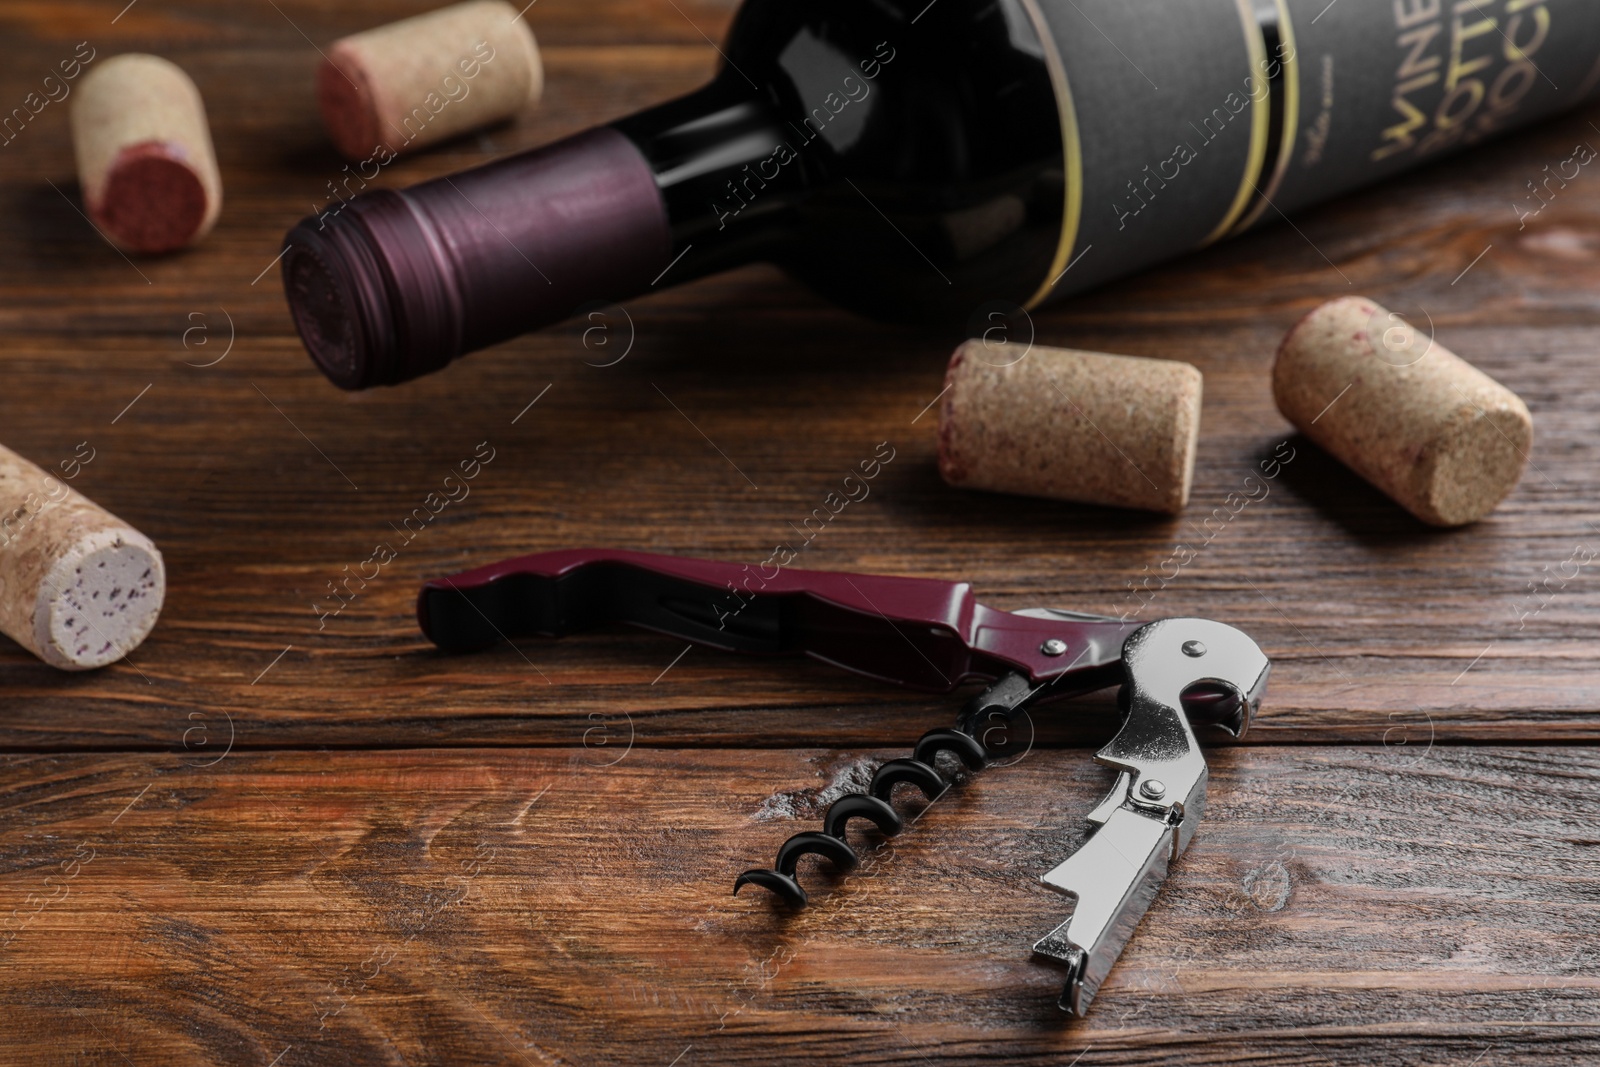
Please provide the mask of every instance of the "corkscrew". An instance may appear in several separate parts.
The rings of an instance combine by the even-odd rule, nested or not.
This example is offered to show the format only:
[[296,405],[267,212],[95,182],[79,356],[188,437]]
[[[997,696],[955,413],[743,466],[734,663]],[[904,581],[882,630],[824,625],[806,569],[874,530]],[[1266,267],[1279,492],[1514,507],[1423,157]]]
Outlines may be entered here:
[[1067,967],[1061,1007],[1082,1016],[1168,874],[1169,864],[1187,848],[1203,810],[1208,772],[1191,724],[1213,725],[1241,737],[1260,705],[1271,664],[1247,635],[1220,623],[1186,617],[1143,624],[1047,607],[1007,613],[977,603],[968,584],[941,580],[793,570],[770,561],[758,567],[623,551],[582,549],[525,556],[426,583],[419,593],[418,618],[425,635],[446,652],[474,651],[520,635],[559,636],[620,621],[711,647],[757,655],[805,655],[860,674],[913,688],[947,692],[976,679],[990,684],[966,704],[955,726],[924,733],[909,756],[879,766],[865,792],[842,797],[829,807],[821,830],[798,833],[783,844],[773,867],[745,871],[734,885],[759,884],[795,907],[809,900],[795,873],[805,855],[820,855],[845,872],[861,862],[845,834],[851,820],[864,819],[886,836],[902,832],[906,821],[891,802],[896,785],[911,784],[931,801],[951,785],[938,763],[947,752],[969,771],[981,769],[992,755],[979,733],[995,717],[1010,721],[1033,707],[1121,683],[1122,727],[1095,758],[1118,773],[1111,791],[1088,815],[1089,838],[1073,855],[1041,877],[1046,887],[1075,898],[1072,915],[1034,945],[1034,954]]
[[954,782],[945,778],[936,764],[939,754],[949,752],[969,771],[981,770],[991,757],[986,745],[976,737],[975,725],[997,714],[1009,722],[1031,696],[1034,687],[1019,674],[1010,674],[969,704],[954,729],[940,728],[928,731],[917,741],[911,757],[891,760],[878,767],[864,793],[850,793],[833,801],[824,816],[823,830],[794,834],[780,848],[772,868],[749,869],[738,876],[733,889],[735,894],[748,883],[768,889],[796,908],[806,906],[810,898],[795,876],[797,864],[804,855],[815,854],[828,859],[841,874],[857,869],[860,860],[845,836],[851,818],[867,819],[885,836],[899,835],[906,823],[890,802],[895,786],[908,783],[920,791],[929,804],[939,799]]

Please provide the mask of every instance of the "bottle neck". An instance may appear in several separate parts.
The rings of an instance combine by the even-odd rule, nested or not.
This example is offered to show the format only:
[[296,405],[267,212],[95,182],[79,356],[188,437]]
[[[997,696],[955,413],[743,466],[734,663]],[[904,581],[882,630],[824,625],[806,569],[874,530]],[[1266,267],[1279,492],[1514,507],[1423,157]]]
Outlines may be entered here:
[[611,127],[624,135],[638,150],[653,173],[665,210],[673,247],[668,283],[676,284],[753,261],[774,258],[792,231],[794,209],[816,178],[787,146],[795,137],[770,101],[735,71],[728,69],[701,90],[618,121]]
[[684,97],[554,144],[402,190],[370,190],[292,230],[283,260],[286,289],[301,337],[329,377],[347,389],[394,383],[434,370],[468,352],[565,319],[593,303],[623,300],[757,260],[772,260],[846,307],[918,321],[956,321],[986,302],[1022,300],[1039,287],[1060,247],[1065,204],[1062,129],[1049,71],[1020,0],[966,0],[936,7],[898,0],[744,0],[724,48],[726,66],[711,84]]
[[315,361],[335,383],[350,390],[397,383],[436,370],[461,355],[569,317],[587,301],[621,299],[647,290],[672,257],[671,236],[653,174],[631,142],[616,131],[602,126],[547,147],[402,190],[365,191],[333,212],[302,221],[289,235],[283,261],[285,284],[298,329]]

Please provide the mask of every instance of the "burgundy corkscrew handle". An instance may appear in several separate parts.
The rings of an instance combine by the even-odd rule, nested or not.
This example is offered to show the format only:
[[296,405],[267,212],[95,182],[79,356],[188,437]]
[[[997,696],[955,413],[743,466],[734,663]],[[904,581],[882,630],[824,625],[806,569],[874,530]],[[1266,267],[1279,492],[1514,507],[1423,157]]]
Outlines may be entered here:
[[1122,644],[1141,624],[1110,620],[1036,618],[995,610],[977,603],[968,584],[929,579],[797,570],[771,564],[745,565],[607,549],[575,549],[527,555],[429,582],[419,592],[418,615],[422,630],[441,649],[458,652],[487,648],[502,640],[525,635],[556,637],[620,621],[706,646],[751,654],[808,656],[860,674],[914,688],[947,692],[968,680],[1021,672],[1036,683],[1052,681],[1050,698],[1080,694],[1120,682]]

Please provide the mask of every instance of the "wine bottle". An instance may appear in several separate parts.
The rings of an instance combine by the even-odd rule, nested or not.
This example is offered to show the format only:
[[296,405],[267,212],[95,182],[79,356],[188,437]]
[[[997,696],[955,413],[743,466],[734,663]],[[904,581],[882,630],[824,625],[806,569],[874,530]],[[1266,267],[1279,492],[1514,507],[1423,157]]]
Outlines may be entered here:
[[[579,310],[760,260],[773,261],[838,304],[876,317],[982,327],[985,308],[1025,308],[1088,288],[1577,104],[1600,85],[1600,4],[1590,0],[799,0],[747,0],[734,19],[717,77],[692,94],[548,146],[409,188],[362,191],[298,225],[288,234],[282,274],[297,328],[313,358],[333,382],[349,390],[405,381],[441,368],[461,355],[562,320]],[[1574,178],[1556,161],[1539,176],[1546,194]],[[387,149],[374,146],[374,176]]]

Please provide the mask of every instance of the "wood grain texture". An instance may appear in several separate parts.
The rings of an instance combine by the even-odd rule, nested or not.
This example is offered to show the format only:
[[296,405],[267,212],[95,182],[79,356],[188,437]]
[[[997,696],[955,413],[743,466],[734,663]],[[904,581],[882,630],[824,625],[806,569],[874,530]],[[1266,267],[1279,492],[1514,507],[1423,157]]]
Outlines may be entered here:
[[[952,339],[858,320],[760,265],[628,303],[599,344],[580,322],[508,343],[404,388],[347,396],[323,381],[295,340],[272,263],[285,229],[325,203],[344,166],[319,129],[313,87],[317,43],[432,7],[431,1],[12,0],[0,7],[0,116],[86,40],[102,55],[152,50],[184,66],[205,95],[227,193],[219,227],[192,253],[127,261],[79,215],[65,103],[50,103],[0,153],[0,440],[46,468],[93,450],[72,485],[156,539],[169,565],[168,605],[152,638],[123,665],[71,678],[0,646],[0,922],[17,935],[0,953],[0,1061],[26,1063],[655,1063],[1073,1063],[1556,1063],[1600,1059],[1595,960],[1595,744],[1600,743],[1600,576],[1591,565],[1529,596],[1581,548],[1599,548],[1600,178],[1585,174],[1519,229],[1525,182],[1599,137],[1596,111],[1569,116],[1035,315],[1039,343],[1192,361],[1207,377],[1193,502],[1179,519],[949,490],[936,476],[932,413]],[[621,630],[449,659],[428,648],[411,614],[420,581],[516,553],[592,544],[759,562],[883,441],[896,451],[880,478],[805,547],[800,566],[968,579],[991,606],[1127,610],[1138,582],[1159,588],[1139,617],[1200,613],[1246,629],[1276,661],[1266,707],[1245,746],[1213,751],[1212,804],[1197,840],[1086,1023],[1066,1025],[1054,1011],[1055,976],[1025,952],[1066,911],[1033,880],[1067,851],[1098,789],[1083,748],[1103,741],[1114,706],[1105,694],[1039,716],[1034,756],[954,794],[805,917],[780,922],[762,900],[727,897],[729,878],[820,813],[815,790],[951,720],[956,703],[879,687],[813,664],[736,659]],[[1428,530],[1294,433],[1273,408],[1267,370],[1279,339],[1305,310],[1350,291],[1433,325],[1441,341],[1524,396],[1537,423],[1533,469],[1491,519],[1463,531]],[[404,185],[560,137],[695,87],[710,76],[734,0],[542,0],[528,12],[548,64],[545,102],[517,122],[392,165],[378,183]],[[484,440],[495,450],[483,474],[336,617],[313,607]],[[1295,455],[1264,497],[1231,514],[1228,498],[1285,442]],[[64,887],[50,882],[83,844],[95,854]]]
[[730,896],[731,878],[816,814],[824,789],[845,785],[896,751],[588,749],[574,752],[455,749],[389,753],[235,754],[207,768],[166,756],[45,756],[11,759],[0,772],[5,898],[36,894],[35,910],[6,918],[7,1012],[0,1026],[12,1062],[82,1061],[286,1063],[673,1063],[1069,1063],[1409,1064],[1486,1062],[1538,1064],[1592,1062],[1600,1053],[1600,922],[1593,867],[1574,869],[1572,852],[1592,847],[1600,806],[1600,752],[1576,748],[1272,748],[1217,754],[1206,822],[1083,1022],[1058,1013],[1059,972],[1029,957],[1029,945],[1066,915],[1065,902],[1035,881],[1079,841],[1082,818],[1112,778],[1074,750],[1041,751],[958,785],[848,879],[807,872],[817,903],[790,917],[757,890]]

